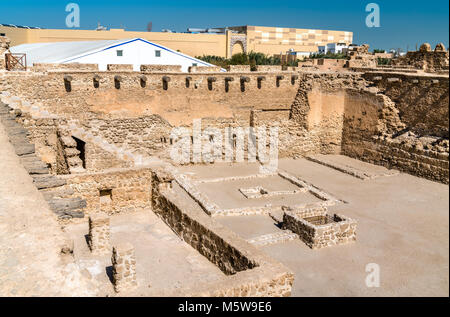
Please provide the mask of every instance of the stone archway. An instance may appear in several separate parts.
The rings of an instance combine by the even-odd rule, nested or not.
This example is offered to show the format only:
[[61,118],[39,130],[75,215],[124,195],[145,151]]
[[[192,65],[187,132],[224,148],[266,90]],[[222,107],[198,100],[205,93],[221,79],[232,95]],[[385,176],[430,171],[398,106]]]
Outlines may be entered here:
[[239,41],[238,41],[232,46],[231,50],[231,54],[232,56],[236,54],[243,53],[245,52],[243,43]]
[[230,48],[231,56],[238,53],[247,53],[247,46],[246,35],[235,35],[237,36],[232,36],[230,43]]

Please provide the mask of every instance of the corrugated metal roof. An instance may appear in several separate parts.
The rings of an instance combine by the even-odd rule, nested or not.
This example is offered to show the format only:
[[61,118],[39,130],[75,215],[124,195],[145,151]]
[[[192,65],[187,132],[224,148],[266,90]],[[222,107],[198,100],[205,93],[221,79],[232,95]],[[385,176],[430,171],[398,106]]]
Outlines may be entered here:
[[123,40],[110,40],[88,41],[64,42],[41,43],[23,44],[9,48],[12,53],[23,53],[27,54],[27,62],[30,64],[35,63],[57,63],[93,52],[100,51],[109,47],[118,45],[130,41],[130,39]]
[[167,51],[195,62],[203,66],[215,66],[211,64],[182,53],[163,46],[158,44],[153,43],[141,38],[137,38],[133,39],[110,40],[88,41],[64,42],[41,43],[23,44],[9,48],[12,53],[23,53],[27,55],[27,63],[30,65],[36,63],[67,63],[80,57],[90,55],[100,51],[115,47],[136,41],[140,41]]
[[11,24],[0,24],[0,26],[13,28],[30,29],[41,29],[40,27],[26,26],[17,25]]

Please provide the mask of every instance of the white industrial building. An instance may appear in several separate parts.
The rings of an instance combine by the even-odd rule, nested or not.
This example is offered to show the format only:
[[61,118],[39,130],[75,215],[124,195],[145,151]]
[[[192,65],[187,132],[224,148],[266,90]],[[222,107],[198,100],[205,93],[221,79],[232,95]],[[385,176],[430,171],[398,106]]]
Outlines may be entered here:
[[132,64],[135,71],[139,71],[141,65],[149,64],[152,65],[181,65],[182,71],[187,72],[190,66],[216,66],[165,47],[140,38],[134,39],[67,42],[24,44],[10,48],[11,53],[22,53],[26,54],[27,62],[29,66],[35,63],[75,63],[98,64],[101,71],[107,71],[107,64]]

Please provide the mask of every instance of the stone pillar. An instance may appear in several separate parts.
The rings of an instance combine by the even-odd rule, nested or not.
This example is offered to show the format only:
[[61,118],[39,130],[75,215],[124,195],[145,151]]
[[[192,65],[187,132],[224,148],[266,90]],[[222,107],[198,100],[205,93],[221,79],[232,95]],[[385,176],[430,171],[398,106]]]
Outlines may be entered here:
[[136,263],[134,247],[129,243],[124,243],[113,247],[112,259],[113,273],[113,278],[114,288],[116,292],[120,292],[124,290],[135,288],[137,286],[136,273]]
[[110,222],[109,218],[106,214],[101,213],[97,214],[89,216],[89,246],[93,254],[104,254],[109,253],[111,249],[110,244]]
[[0,36],[0,70],[2,69],[6,69],[6,61],[5,54],[9,52],[9,48],[10,42],[9,38],[5,36]]

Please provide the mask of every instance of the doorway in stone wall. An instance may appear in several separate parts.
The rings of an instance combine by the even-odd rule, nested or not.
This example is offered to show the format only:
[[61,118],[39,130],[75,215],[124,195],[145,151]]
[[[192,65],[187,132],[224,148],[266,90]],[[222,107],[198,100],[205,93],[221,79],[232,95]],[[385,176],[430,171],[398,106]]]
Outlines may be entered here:
[[82,166],[85,170],[86,168],[86,147],[86,142],[83,141],[75,137],[73,137],[76,143],[76,149],[80,152],[79,157],[82,162]]
[[245,52],[243,43],[240,41],[236,41],[232,47],[231,54],[233,55],[237,54],[241,54]]

